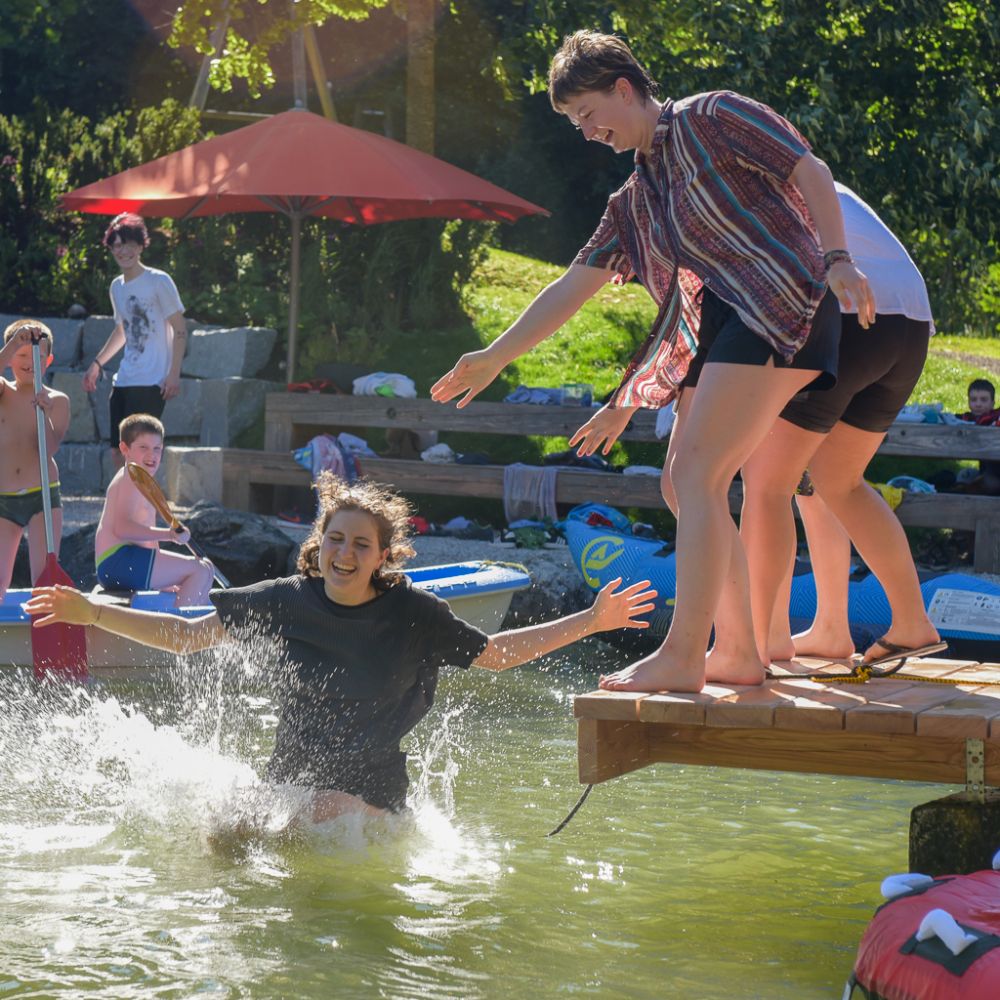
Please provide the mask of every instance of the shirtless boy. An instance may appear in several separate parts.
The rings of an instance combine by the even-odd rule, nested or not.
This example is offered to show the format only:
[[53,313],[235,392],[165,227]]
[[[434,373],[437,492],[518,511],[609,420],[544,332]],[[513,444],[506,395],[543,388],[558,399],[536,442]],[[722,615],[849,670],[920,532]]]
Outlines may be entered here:
[[[178,607],[206,605],[213,578],[211,563],[190,556],[160,550],[159,541],[187,542],[191,534],[185,529],[178,533],[167,527],[155,527],[156,511],[132,482],[126,468],[121,468],[109,485],[105,504],[94,541],[98,579],[103,588],[119,590],[161,590],[176,588]],[[119,450],[124,463],[134,462],[155,476],[162,454],[164,427],[158,419],[147,414],[132,414],[121,421],[118,430],[120,438]]]
[[37,428],[36,405],[45,413],[46,440],[49,458],[48,483],[51,498],[55,549],[58,553],[62,522],[58,467],[53,457],[67,430],[70,417],[69,398],[64,394],[45,387],[36,397],[32,356],[32,334],[40,336],[39,347],[45,369],[51,362],[52,334],[48,327],[37,321],[22,318],[6,328],[0,356],[0,374],[9,366],[13,373],[13,383],[0,376],[0,495],[0,600],[9,586],[18,547],[25,527],[28,531],[31,578],[35,581],[44,566],[46,553]]

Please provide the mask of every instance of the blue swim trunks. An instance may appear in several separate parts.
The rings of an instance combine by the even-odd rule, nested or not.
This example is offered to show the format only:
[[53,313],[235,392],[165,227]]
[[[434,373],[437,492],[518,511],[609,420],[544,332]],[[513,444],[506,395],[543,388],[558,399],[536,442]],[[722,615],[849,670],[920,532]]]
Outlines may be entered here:
[[105,589],[138,591],[149,589],[153,565],[157,549],[130,544],[120,544],[109,549],[97,559],[97,576],[100,583]]

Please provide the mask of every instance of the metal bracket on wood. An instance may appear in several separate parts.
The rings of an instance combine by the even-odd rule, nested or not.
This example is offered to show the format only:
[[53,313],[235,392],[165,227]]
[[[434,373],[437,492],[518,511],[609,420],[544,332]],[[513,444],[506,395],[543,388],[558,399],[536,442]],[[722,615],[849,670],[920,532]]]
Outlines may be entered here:
[[965,794],[968,799],[982,803],[986,801],[985,766],[985,748],[983,739],[969,738],[965,740],[966,754],[966,777]]

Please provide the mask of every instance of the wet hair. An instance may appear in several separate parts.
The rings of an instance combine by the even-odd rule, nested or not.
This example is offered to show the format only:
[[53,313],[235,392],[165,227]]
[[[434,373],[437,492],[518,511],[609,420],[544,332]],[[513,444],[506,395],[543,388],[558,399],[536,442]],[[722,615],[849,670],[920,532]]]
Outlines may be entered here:
[[406,499],[386,488],[368,480],[359,480],[350,484],[329,472],[323,472],[315,483],[319,501],[319,512],[309,536],[301,547],[297,562],[297,570],[305,577],[320,577],[319,552],[331,518],[340,511],[358,511],[371,517],[376,524],[379,550],[389,549],[388,556],[371,580],[377,590],[386,590],[402,580],[401,568],[415,552],[409,543],[410,530],[409,519],[414,511]]
[[18,331],[26,327],[34,329],[41,333],[42,337],[47,339],[47,343],[45,349],[46,354],[51,353],[53,341],[52,333],[49,327],[40,321],[27,318],[23,318],[13,322],[6,327],[3,340],[4,344],[8,343]]
[[124,418],[119,425],[119,432],[120,440],[129,446],[142,434],[154,434],[163,439],[165,435],[164,427],[161,421],[152,415],[141,413],[135,413]]
[[588,30],[581,30],[564,38],[561,46],[553,58],[549,70],[548,95],[553,108],[559,112],[572,96],[588,92],[605,92],[610,90],[619,78],[627,79],[644,102],[658,93],[659,85],[637,60],[626,43],[616,36]]
[[149,238],[147,229],[143,218],[135,213],[126,212],[118,215],[111,221],[103,237],[103,244],[109,248],[116,242],[134,242],[139,244],[144,248],[149,245]]
[[995,402],[996,398],[996,392],[994,384],[989,380],[982,378],[977,378],[970,383],[968,387],[968,392],[970,393],[975,390],[988,391],[992,401]]

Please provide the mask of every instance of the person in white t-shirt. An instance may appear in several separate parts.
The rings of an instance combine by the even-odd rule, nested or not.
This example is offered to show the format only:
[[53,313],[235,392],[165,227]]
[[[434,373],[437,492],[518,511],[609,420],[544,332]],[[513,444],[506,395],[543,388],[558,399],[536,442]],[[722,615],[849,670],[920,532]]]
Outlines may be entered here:
[[[706,662],[706,680],[723,682],[741,664],[789,660],[800,654],[840,660],[855,653],[846,612],[851,540],[883,586],[894,614],[888,632],[865,651],[865,662],[877,665],[899,663],[904,656],[928,655],[945,647],[926,613],[907,538],[897,518],[878,493],[864,481],[864,471],[921,374],[934,326],[923,278],[899,241],[868,205],[846,186],[836,184],[850,255],[868,281],[876,306],[875,322],[862,329],[854,308],[843,306],[837,382],[831,389],[806,391],[793,398],[742,469],[744,501],[740,527],[741,545],[733,546],[728,580],[715,614],[715,643]],[[817,616],[812,628],[793,639],[788,621],[789,596],[796,541],[791,499],[809,467],[816,495],[796,497],[805,527],[817,588]],[[686,430],[691,390],[696,387],[712,333],[703,312],[698,351],[686,377],[667,456],[667,469]],[[753,616],[753,648],[747,648],[748,619]]]
[[[868,281],[876,301],[876,322],[864,331],[851,310],[843,310],[838,383],[830,390],[805,392],[791,401],[769,435],[743,470],[745,501],[740,525],[749,564],[755,635],[768,660],[785,660],[801,654],[840,660],[854,653],[847,612],[851,540],[884,588],[893,613],[888,632],[866,651],[866,661],[899,662],[904,654],[925,655],[944,647],[925,609],[913,560],[903,528],[881,496],[864,481],[864,472],[921,375],[934,325],[924,280],[906,250],[875,212],[849,188],[837,183],[849,251]],[[790,569],[794,556],[795,539],[788,500],[807,465],[815,492],[799,490],[796,499],[804,523],[817,590],[817,616],[810,629],[792,638],[788,622]]]
[[110,293],[116,326],[84,374],[83,385],[87,392],[94,391],[108,361],[124,346],[124,357],[114,379],[109,401],[112,456],[118,469],[122,464],[117,430],[124,418],[135,413],[147,413],[159,419],[167,401],[180,393],[180,371],[187,340],[187,330],[183,305],[174,282],[166,272],[142,264],[141,256],[150,241],[143,218],[133,213],[123,213],[112,219],[103,240],[122,272],[111,284]]

